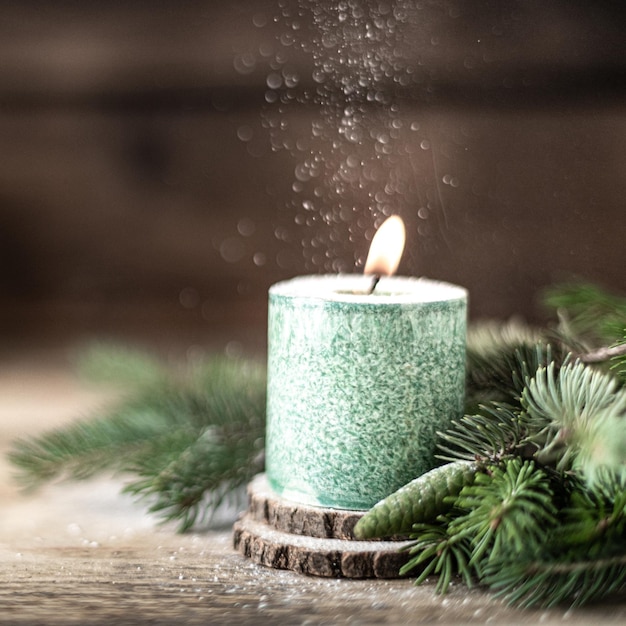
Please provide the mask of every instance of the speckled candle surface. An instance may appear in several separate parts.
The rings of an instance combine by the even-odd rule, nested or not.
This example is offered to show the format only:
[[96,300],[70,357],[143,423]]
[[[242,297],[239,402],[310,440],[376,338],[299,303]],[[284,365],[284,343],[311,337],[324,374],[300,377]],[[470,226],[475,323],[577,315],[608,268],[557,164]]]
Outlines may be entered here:
[[383,277],[372,295],[366,294],[372,278],[354,275],[301,277],[272,286],[269,297],[268,360],[268,418],[266,452],[266,472],[270,485],[279,495],[302,503],[349,509],[366,509],[433,466],[436,431],[446,428],[452,418],[460,414],[463,406],[467,292],[462,287],[416,278]]

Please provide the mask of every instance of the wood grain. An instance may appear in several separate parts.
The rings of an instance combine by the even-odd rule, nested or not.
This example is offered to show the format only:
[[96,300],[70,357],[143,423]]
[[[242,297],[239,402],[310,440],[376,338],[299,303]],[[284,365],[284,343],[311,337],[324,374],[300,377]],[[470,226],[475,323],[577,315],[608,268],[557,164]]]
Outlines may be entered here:
[[234,547],[242,554],[256,563],[278,569],[288,569],[302,574],[338,578],[398,578],[400,568],[409,558],[407,552],[401,550],[410,542],[402,541],[357,541],[353,534],[354,527],[364,512],[317,507],[294,502],[278,496],[270,488],[265,474],[258,474],[247,487],[248,499],[248,509],[234,524]]

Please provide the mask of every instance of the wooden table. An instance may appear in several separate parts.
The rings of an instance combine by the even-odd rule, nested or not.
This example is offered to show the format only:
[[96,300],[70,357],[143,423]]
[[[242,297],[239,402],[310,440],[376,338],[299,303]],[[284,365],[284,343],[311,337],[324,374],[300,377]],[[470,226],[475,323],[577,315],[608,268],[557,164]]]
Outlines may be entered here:
[[[0,624],[260,624],[264,623],[291,624],[485,624],[626,624],[626,602],[618,598],[601,606],[580,610],[520,611],[508,609],[488,594],[458,585],[445,597],[433,595],[433,584],[415,588],[410,581],[340,580],[304,577],[290,572],[267,569],[247,561],[233,550],[230,530],[234,511],[225,511],[214,529],[179,536],[171,526],[159,526],[135,501],[118,494],[123,481],[107,476],[86,482],[54,484],[32,494],[21,494],[10,476],[12,469],[3,458],[0,462]],[[107,399],[101,390],[85,388],[75,379],[65,361],[56,354],[17,353],[0,361],[0,451],[4,454],[15,435],[37,432],[89,412]]]

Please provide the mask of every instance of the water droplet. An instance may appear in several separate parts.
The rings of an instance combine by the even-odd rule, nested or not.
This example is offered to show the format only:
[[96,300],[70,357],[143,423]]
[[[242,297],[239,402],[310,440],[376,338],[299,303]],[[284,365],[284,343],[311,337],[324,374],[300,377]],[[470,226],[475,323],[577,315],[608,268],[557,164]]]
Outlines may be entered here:
[[262,157],[266,151],[266,146],[259,142],[248,142],[246,145],[246,150],[249,155],[256,158]]
[[252,21],[254,25],[255,26],[260,28],[265,26],[267,23],[267,17],[262,13],[258,13],[253,16]]
[[325,32],[322,36],[321,42],[323,47],[328,49],[337,47],[338,45],[337,35],[332,32]]
[[256,60],[255,56],[251,53],[243,53],[245,54],[238,55],[234,58],[233,63],[234,69],[239,73],[245,75],[252,73],[255,69],[256,65]]
[[283,83],[283,79],[281,75],[275,72],[269,74],[266,79],[267,86],[271,89],[277,89],[281,87]]
[[253,256],[253,263],[257,266],[262,266],[266,264],[266,256],[264,253],[260,252],[256,252]]
[[429,140],[423,140],[420,144],[421,149],[424,150],[429,150],[431,145]]
[[299,81],[299,76],[295,73],[286,73],[284,77],[285,86],[288,88],[293,88],[298,85]]
[[241,281],[237,284],[237,293],[240,295],[245,295],[250,293],[252,289],[252,285],[251,285],[250,281],[245,280]]
[[256,228],[254,221],[248,218],[243,218],[238,221],[237,228],[238,232],[243,236],[249,237],[255,232]]
[[298,164],[295,168],[294,172],[297,180],[303,182],[309,181],[311,177],[310,174],[310,170],[303,164]]
[[241,260],[245,254],[245,247],[242,241],[239,238],[231,237],[224,240],[219,247],[220,254],[225,261],[229,263],[235,263]]
[[274,53],[274,49],[272,45],[268,42],[263,42],[259,44],[259,53],[262,57],[266,58],[271,57]]
[[472,69],[476,67],[476,59],[473,57],[469,57],[469,56],[464,59],[463,64],[466,69]]
[[250,141],[253,137],[254,133],[252,128],[247,125],[242,125],[237,130],[237,137],[242,141]]
[[279,240],[287,241],[289,239],[288,232],[283,226],[280,226],[275,229],[274,234],[275,238]]
[[315,69],[312,73],[312,77],[315,82],[320,84],[325,82],[327,78],[326,74],[323,70],[319,69]]
[[288,47],[292,46],[295,40],[293,34],[291,33],[284,33],[280,36],[279,40],[282,46]]
[[179,296],[179,301],[182,307],[188,309],[192,309],[198,306],[200,300],[198,291],[191,287],[185,287],[180,291]]

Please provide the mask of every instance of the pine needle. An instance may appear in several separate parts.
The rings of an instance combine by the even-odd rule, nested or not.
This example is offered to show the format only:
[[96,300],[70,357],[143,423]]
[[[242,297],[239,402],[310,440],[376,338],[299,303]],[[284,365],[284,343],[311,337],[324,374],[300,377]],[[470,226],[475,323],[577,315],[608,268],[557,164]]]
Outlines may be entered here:
[[[527,438],[538,447],[536,457],[540,462],[555,464],[556,469],[563,471],[579,467],[589,480],[593,480],[596,468],[608,466],[616,470],[625,467],[626,458],[620,450],[626,451],[626,391],[619,390],[616,379],[581,363],[564,365],[558,372],[553,364],[539,369],[522,394],[522,404],[525,410],[521,415],[522,425],[532,434]],[[607,456],[607,450],[612,450],[613,454]]]
[[128,458],[139,452],[145,443],[168,431],[170,424],[157,397],[151,395],[143,398],[139,397],[96,418],[89,420],[80,420],[67,426],[49,431],[40,436],[17,439],[7,457],[18,469],[17,479],[25,488],[32,489],[54,478],[84,479],[106,469],[121,470]]
[[211,359],[190,363],[186,370],[169,371],[165,366],[122,350],[115,352],[106,347],[102,354],[92,352],[89,363],[104,363],[100,379],[112,381],[134,364],[145,373],[136,378],[134,391],[106,412],[89,419],[83,419],[41,435],[17,440],[8,456],[19,472],[17,478],[25,488],[32,489],[54,478],[84,479],[106,469],[133,476],[126,489],[133,494],[151,499],[151,510],[159,512],[165,520],[180,520],[183,531],[199,520],[203,520],[233,491],[262,469],[261,454],[265,425],[265,370],[254,362]]
[[581,343],[590,347],[601,345],[612,344],[623,339],[626,326],[626,298],[609,292],[596,285],[580,281],[556,285],[544,291],[543,298],[544,305],[559,315],[561,319],[560,330],[564,338],[570,343]]
[[626,589],[626,553],[623,543],[607,546],[607,556],[593,559],[585,558],[564,562],[562,557],[523,559],[494,560],[488,567],[483,581],[497,592],[497,596],[503,596],[510,604],[526,608],[538,606],[551,607],[566,603],[572,608],[579,607],[591,601],[596,601],[609,595]]
[[116,344],[103,342],[95,342],[75,354],[76,367],[79,375],[90,382],[101,384],[111,384],[136,390],[139,386],[156,385],[171,378],[172,372],[156,357],[145,351],[133,349]]

